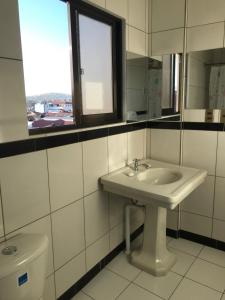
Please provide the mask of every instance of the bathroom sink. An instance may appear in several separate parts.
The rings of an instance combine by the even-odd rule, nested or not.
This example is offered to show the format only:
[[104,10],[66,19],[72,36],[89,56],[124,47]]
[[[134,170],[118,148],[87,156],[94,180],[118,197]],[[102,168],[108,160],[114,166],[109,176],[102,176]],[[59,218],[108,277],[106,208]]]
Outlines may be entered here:
[[203,182],[207,176],[207,172],[203,170],[176,165],[153,160],[145,160],[136,172],[130,167],[125,167],[102,177],[101,180],[104,190],[133,199],[135,204],[140,204],[145,206],[145,212],[144,235],[142,248],[132,252],[129,259],[131,264],[155,276],[162,276],[168,273],[176,261],[176,256],[167,249],[166,240],[166,225],[167,209],[173,209]]
[[163,168],[153,168],[155,169],[150,169],[140,173],[137,176],[137,180],[140,181],[144,182],[148,184],[155,185],[163,185],[172,183],[178,181],[182,176],[181,172],[178,172],[171,169]]
[[151,168],[147,169],[143,166],[139,167],[138,172],[134,172],[130,167],[126,167],[122,168],[100,178],[103,185],[104,190],[130,198],[138,201],[144,205],[149,204],[163,207],[173,209],[205,180],[207,173],[205,170],[196,169],[163,162],[154,160],[146,160],[142,162],[147,165],[151,165]]

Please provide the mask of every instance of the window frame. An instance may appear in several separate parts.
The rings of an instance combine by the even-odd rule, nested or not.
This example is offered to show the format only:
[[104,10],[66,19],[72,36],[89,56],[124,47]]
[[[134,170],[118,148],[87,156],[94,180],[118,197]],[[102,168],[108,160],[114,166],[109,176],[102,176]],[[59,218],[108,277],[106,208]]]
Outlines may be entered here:
[[[124,81],[124,52],[125,47],[124,43],[125,35],[125,22],[124,20],[109,13],[104,10],[97,7],[82,0],[59,0],[68,4],[68,22],[70,39],[71,53],[70,57],[71,63],[72,102],[73,110],[74,124],[60,126],[29,129],[29,134],[32,135],[42,133],[62,131],[74,129],[85,128],[121,122],[123,121],[123,99],[124,89],[123,85]],[[111,26],[112,30],[112,74],[113,108],[113,113],[107,113],[88,115],[84,115],[82,112],[82,99],[81,70],[80,51],[79,28],[79,14],[83,15]]]

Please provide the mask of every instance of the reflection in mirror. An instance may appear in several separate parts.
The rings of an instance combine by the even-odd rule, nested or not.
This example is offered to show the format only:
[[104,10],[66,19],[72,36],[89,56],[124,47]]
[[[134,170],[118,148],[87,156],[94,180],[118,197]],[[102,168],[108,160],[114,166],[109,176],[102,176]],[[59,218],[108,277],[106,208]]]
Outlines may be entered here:
[[179,114],[180,80],[180,75],[181,57],[179,54],[159,56],[150,58],[136,55],[137,54],[127,53],[127,109],[127,121],[134,121],[154,119],[164,118],[168,116]]
[[225,49],[217,49],[200,51],[192,52],[187,55],[187,70],[186,93],[186,109],[218,109],[225,108]]

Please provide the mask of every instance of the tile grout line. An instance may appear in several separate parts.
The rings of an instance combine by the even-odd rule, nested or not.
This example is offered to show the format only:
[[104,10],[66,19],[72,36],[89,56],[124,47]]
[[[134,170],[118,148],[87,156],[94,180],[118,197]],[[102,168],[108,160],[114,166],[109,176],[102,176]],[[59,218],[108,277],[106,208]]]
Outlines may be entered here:
[[51,211],[51,203],[50,199],[51,195],[50,188],[50,179],[49,164],[49,160],[48,153],[47,149],[45,150],[46,154],[47,167],[48,179],[48,187],[49,201],[50,215],[49,213],[50,222],[51,240],[52,246],[53,264],[53,269],[54,275],[53,273],[54,284],[54,288],[55,298],[57,294],[56,287],[56,278],[55,274],[56,270],[55,265],[55,253],[54,249],[53,234],[53,223]]

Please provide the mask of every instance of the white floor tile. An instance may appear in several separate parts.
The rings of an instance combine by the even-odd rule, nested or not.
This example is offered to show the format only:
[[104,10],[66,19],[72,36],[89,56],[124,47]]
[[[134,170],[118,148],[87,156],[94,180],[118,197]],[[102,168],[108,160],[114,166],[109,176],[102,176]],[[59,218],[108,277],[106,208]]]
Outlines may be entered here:
[[90,300],[94,299],[86,295],[81,291],[82,292],[80,292],[71,299],[72,300]]
[[84,287],[84,293],[97,300],[113,300],[129,285],[129,281],[128,281],[106,269],[105,269],[99,273],[88,285]]
[[195,256],[198,256],[203,246],[202,245],[188,240],[183,239],[179,238],[181,239],[174,239],[170,242],[169,242],[168,246],[176,249],[187,253],[188,254]]
[[120,275],[128,280],[133,281],[141,271],[141,270],[130,264],[126,255],[123,252],[117,256],[107,267],[110,270]]
[[194,261],[195,259],[195,257],[180,251],[176,249],[171,248],[170,251],[175,254],[177,258],[177,262],[176,263],[172,268],[171,270],[174,272],[179,274],[180,275],[184,276],[185,274],[188,270]]
[[158,300],[162,299],[160,298],[155,295],[154,295],[147,291],[137,286],[137,285],[132,284],[116,299],[121,300],[154,300]]
[[225,267],[225,252],[223,251],[218,250],[213,248],[208,247],[204,247],[199,256],[199,258],[201,258],[210,262],[214,263],[223,267]]
[[169,298],[175,289],[178,285],[182,278],[181,276],[172,272],[169,272],[166,276],[158,277],[153,276],[144,272],[141,272],[141,273],[137,278],[135,281],[136,284],[163,298],[165,299],[169,299]]
[[171,298],[171,300],[218,300],[220,299],[222,294],[205,286],[199,284],[192,281],[188,279],[184,279],[175,291]]
[[223,292],[225,287],[225,268],[212,264],[198,258],[194,263],[188,272],[186,276],[186,277],[203,284],[218,291]]

